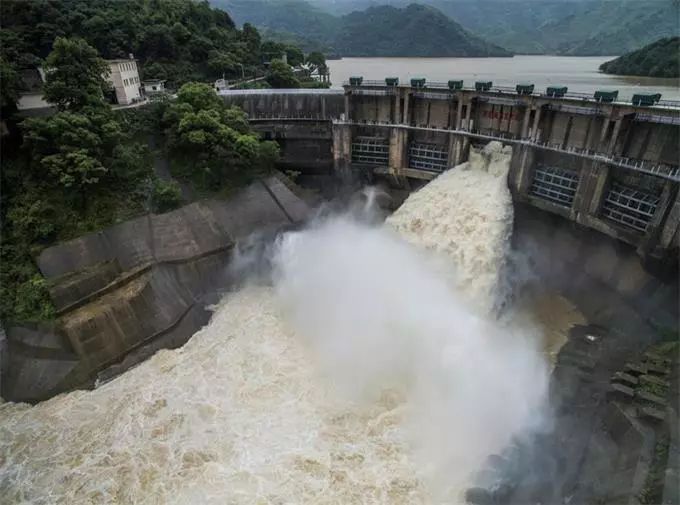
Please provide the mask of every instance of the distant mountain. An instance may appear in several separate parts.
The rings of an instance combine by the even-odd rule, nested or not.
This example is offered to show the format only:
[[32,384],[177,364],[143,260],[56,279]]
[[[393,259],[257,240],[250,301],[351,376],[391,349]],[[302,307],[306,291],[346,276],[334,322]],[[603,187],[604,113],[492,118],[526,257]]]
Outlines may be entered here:
[[327,48],[331,54],[346,56],[511,56],[511,53],[472,34],[435,8],[428,6],[413,4],[400,8],[385,6],[373,7],[361,12],[355,11],[343,16],[334,16],[302,0],[212,0],[212,5],[227,10],[238,24],[248,22],[262,29],[264,33],[273,32],[277,40],[289,39],[298,41],[302,37],[307,40],[306,46],[316,45]]
[[340,54],[350,56],[445,56],[468,57],[511,56],[511,53],[500,47],[486,42],[480,38],[471,34],[434,7],[412,4],[402,9],[388,6],[374,7],[363,11],[350,13],[342,18],[342,27],[335,39],[334,46]]
[[475,34],[491,42],[521,54],[544,54],[557,52],[549,32],[542,29],[545,24],[554,22],[581,10],[585,2],[592,3],[587,0],[576,1],[564,0],[485,0],[471,1],[467,0],[426,0],[426,3],[431,4]]
[[286,33],[324,44],[332,41],[340,25],[339,18],[311,5],[307,2],[302,0],[210,0],[211,5],[227,11],[235,22],[240,25],[246,22],[253,24],[264,32],[273,31],[282,34]]
[[[419,3],[435,7],[478,37],[517,53],[579,55],[605,55],[622,54],[652,42],[660,37],[677,35],[679,31],[679,0],[418,0]],[[414,0],[308,0],[304,9],[313,9],[317,17],[322,13],[339,16],[381,5],[404,7]],[[316,29],[305,22],[307,15],[303,14],[296,23],[289,23],[289,28],[277,27],[277,29],[296,33],[307,28]],[[257,1],[248,1],[251,21],[260,26],[252,17],[262,15]],[[292,13],[282,13],[282,21],[290,21]],[[273,1],[268,4],[291,5],[284,0]],[[230,13],[238,20],[238,10],[229,9]],[[220,0],[230,2],[245,0]],[[317,38],[309,33],[309,38]]]
[[675,78],[680,77],[680,36],[661,39],[638,50],[629,53],[601,65],[600,70],[605,73],[623,75]]
[[656,40],[661,37],[678,35],[678,0],[598,0],[581,4],[576,12],[559,20],[545,24],[541,28],[546,38],[547,47],[552,51],[560,54],[586,56],[593,55],[616,55],[632,51]]

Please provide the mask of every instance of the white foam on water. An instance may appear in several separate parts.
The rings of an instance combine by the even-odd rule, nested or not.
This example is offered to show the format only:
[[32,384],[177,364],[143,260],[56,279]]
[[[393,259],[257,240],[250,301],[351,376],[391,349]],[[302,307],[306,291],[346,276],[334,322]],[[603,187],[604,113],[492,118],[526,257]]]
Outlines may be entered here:
[[509,252],[513,218],[512,198],[506,183],[512,150],[509,146],[504,148],[499,142],[491,142],[481,151],[471,149],[468,161],[441,175],[417,192],[410,195],[406,202],[386,221],[405,238],[417,246],[443,253],[455,263],[456,269],[456,285],[476,307],[485,312],[491,312],[504,302],[508,293],[503,277]]
[[496,322],[489,314],[498,303],[512,220],[511,203],[504,183],[510,154],[493,145],[483,154],[471,154],[471,162],[443,175],[411,197],[385,227],[372,227],[342,216],[328,219],[303,231],[284,235],[276,254],[274,287],[248,286],[223,298],[210,323],[179,350],[164,351],[96,390],[71,392],[34,406],[7,403],[0,405],[0,500],[9,503],[55,503],[400,504],[461,503],[461,492],[488,455],[503,449],[515,433],[537,424],[547,384],[545,361],[530,330]]

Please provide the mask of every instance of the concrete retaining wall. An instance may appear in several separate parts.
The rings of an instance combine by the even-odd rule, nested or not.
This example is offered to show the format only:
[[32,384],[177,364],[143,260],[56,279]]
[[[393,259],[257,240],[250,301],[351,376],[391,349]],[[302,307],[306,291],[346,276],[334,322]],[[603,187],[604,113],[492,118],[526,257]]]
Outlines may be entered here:
[[303,220],[308,212],[306,204],[296,197],[278,177],[271,177],[254,183],[226,201],[209,200],[195,203],[165,214],[144,216],[47,249],[38,257],[38,265],[50,284],[50,292],[60,315],[56,325],[50,328],[9,328],[6,363],[3,369],[2,396],[9,400],[40,400],[62,391],[90,384],[100,371],[124,359],[132,351],[144,348],[146,356],[163,346],[182,345],[210,316],[203,308],[219,290],[227,288],[234,280],[234,274],[228,267],[234,245],[256,231],[275,230]]

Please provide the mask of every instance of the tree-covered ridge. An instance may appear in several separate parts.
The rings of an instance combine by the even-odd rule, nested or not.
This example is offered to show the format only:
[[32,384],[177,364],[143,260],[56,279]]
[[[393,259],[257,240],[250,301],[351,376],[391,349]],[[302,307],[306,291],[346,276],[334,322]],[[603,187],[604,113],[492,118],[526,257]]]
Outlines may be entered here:
[[[652,42],[660,37],[677,35],[679,29],[678,14],[680,7],[679,0],[417,0],[420,4],[433,6],[478,37],[516,53],[528,54],[595,55],[621,54]],[[250,22],[259,27],[306,37],[328,45],[339,32],[342,16],[381,5],[404,8],[414,0],[211,0],[214,5],[228,9],[238,23]],[[424,40],[429,36],[426,26],[414,41]],[[326,35],[334,30],[331,39]]]
[[306,47],[327,47],[330,53],[347,56],[510,56],[509,52],[497,46],[486,42],[468,32],[456,22],[448,18],[435,8],[416,4],[412,4],[399,8],[388,6],[379,6],[337,17],[323,11],[302,0],[213,0],[213,5],[237,12],[237,19],[250,22],[263,29],[278,32],[279,40],[286,33],[292,34],[289,38],[303,37],[307,40]]
[[105,59],[126,58],[132,53],[140,62],[144,78],[166,79],[178,85],[191,80],[202,80],[248,74],[261,65],[266,55],[262,55],[260,35],[251,25],[245,25],[242,30],[237,30],[230,16],[222,10],[211,8],[207,1],[181,0],[30,0],[5,0],[0,4],[3,22],[0,37],[2,57],[19,68],[30,68],[41,64],[52,49],[52,43],[59,36],[84,38]]
[[[45,74],[44,95],[57,109],[53,114],[21,120],[18,116],[2,116],[10,130],[2,137],[1,208],[2,242],[0,246],[0,317],[4,322],[47,319],[54,315],[45,280],[40,275],[33,259],[45,247],[152,211],[163,212],[173,209],[182,203],[179,185],[174,180],[162,180],[154,173],[154,164],[168,159],[175,175],[198,196],[219,194],[272,169],[278,155],[278,146],[273,142],[264,142],[252,131],[243,111],[227,107],[209,84],[187,83],[180,88],[174,100],[164,99],[136,109],[113,111],[105,99],[107,65],[94,48],[81,38],[56,37],[53,49],[44,60]],[[12,95],[3,91],[3,108],[12,109]],[[269,79],[282,79],[273,69]],[[291,57],[301,59],[302,55],[291,50]],[[149,144],[160,147],[156,153],[151,152]],[[3,77],[10,66],[3,63]],[[309,57],[318,62],[319,55]]]
[[650,1],[628,0],[590,0],[579,5],[577,10],[572,14],[546,24],[541,28],[547,43],[552,42],[548,47],[552,52],[567,55],[585,56],[622,54],[636,49],[652,42],[660,37],[677,35],[679,29],[678,16],[680,7],[677,0],[656,0]]
[[353,56],[450,56],[467,57],[512,56],[509,52],[502,48],[484,41],[466,31],[458,24],[433,7],[412,4],[402,9],[386,6],[370,8],[362,12],[354,12],[342,17],[342,27],[333,45],[342,55]]
[[613,60],[606,62],[599,67],[601,71],[609,74],[675,78],[680,77],[680,37],[670,37],[661,39],[638,50],[631,52]]
[[239,24],[250,23],[267,32],[272,31],[287,34],[291,37],[302,37],[323,44],[331,44],[340,27],[340,19],[322,10],[312,6],[304,0],[211,0],[211,5],[235,14],[235,19]]

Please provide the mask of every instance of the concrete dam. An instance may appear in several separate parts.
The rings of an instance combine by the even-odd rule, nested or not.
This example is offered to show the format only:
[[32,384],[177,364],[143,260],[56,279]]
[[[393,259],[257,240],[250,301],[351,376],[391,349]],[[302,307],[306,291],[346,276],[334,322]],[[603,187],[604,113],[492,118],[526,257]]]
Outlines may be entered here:
[[[37,260],[60,315],[52,327],[9,327],[3,358],[2,397],[8,400],[38,402],[35,406],[8,402],[0,405],[0,494],[7,502],[68,503],[251,503],[254,497],[270,503],[598,503],[677,503],[677,361],[665,351],[678,322],[678,146],[679,110],[662,102],[644,106],[572,96],[553,97],[499,89],[449,89],[448,84],[389,85],[385,82],[356,81],[341,90],[243,90],[222,93],[224,101],[245,109],[256,131],[281,145],[281,169],[300,173],[298,181],[340,198],[340,206],[313,212],[304,192],[280,174],[258,181],[226,201],[200,201],[166,214],[144,216],[45,250]],[[366,182],[378,184],[371,190],[356,190]],[[26,448],[25,437],[40,441]]]
[[446,83],[432,83],[417,87],[364,80],[358,85],[348,84],[341,90],[250,90],[222,92],[224,100],[247,111],[254,126],[266,138],[278,140],[282,148],[282,166],[308,173],[349,177],[352,173],[384,175],[407,184],[416,180],[430,180],[442,171],[467,159],[470,146],[497,140],[513,146],[513,161],[509,181],[515,201],[545,210],[636,247],[641,257],[673,261],[679,238],[680,203],[678,199],[679,168],[680,104],[662,102],[648,106],[620,102],[606,103],[584,95],[556,97],[536,94],[519,94],[514,90],[492,88],[488,91],[449,88]]

